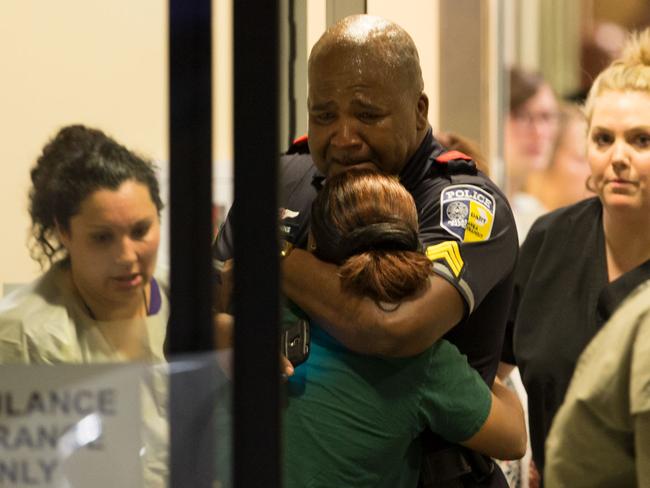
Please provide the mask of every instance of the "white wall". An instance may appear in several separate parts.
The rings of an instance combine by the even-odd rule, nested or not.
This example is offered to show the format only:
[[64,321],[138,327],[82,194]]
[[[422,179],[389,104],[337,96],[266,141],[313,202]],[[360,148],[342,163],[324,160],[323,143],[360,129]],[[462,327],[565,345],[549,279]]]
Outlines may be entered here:
[[[0,130],[3,136],[0,146],[0,218],[5,228],[0,255],[0,283],[28,281],[38,274],[38,266],[29,258],[26,243],[28,233],[27,196],[30,169],[44,144],[62,125],[77,122],[98,126],[128,146],[166,165],[168,158],[168,130],[167,3],[159,0],[121,0],[101,1],[75,0],[1,0],[0,5],[0,57],[3,61],[3,75],[0,82]],[[215,176],[213,190],[215,203],[228,207],[232,199],[233,124],[232,105],[232,0],[213,0],[214,111],[213,115]],[[367,0],[367,13],[384,16],[398,23],[411,34],[419,50],[425,86],[430,102],[429,118],[434,130],[440,128],[440,77],[439,32],[440,0]],[[300,52],[304,64],[311,48],[326,27],[329,4],[327,0],[304,0],[305,27]],[[298,112],[298,134],[306,129],[306,77],[296,89]]]
[[233,30],[232,26],[233,16],[232,0],[213,0],[213,55],[214,59],[213,78],[214,87],[213,94],[213,151],[215,164],[213,178],[213,201],[226,208],[230,207],[233,196],[233,94]]
[[44,144],[61,126],[72,123],[82,123],[101,128],[129,147],[157,160],[167,161],[167,3],[159,0],[122,0],[100,1],[76,0],[1,0],[0,5],[0,57],[3,66],[0,81],[0,173],[0,220],[4,228],[0,256],[0,283],[29,281],[38,274],[39,268],[29,257],[26,242],[28,234],[27,194],[29,185],[29,171]]
[[439,109],[439,21],[439,0],[367,0],[367,13],[384,17],[397,23],[409,33],[417,46],[422,68],[425,90],[429,98],[429,120],[434,129],[439,127],[438,119]]

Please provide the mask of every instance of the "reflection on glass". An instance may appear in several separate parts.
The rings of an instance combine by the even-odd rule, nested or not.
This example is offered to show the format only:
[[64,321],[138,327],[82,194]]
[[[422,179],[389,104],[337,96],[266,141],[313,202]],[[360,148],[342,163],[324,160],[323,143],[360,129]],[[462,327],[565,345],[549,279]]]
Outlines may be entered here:
[[[163,206],[153,165],[99,130],[79,125],[63,127],[45,146],[31,171],[32,185],[29,192],[29,210],[32,223],[31,255],[46,270],[35,282],[18,288],[0,301],[0,364],[29,364],[98,363],[136,361],[164,363],[163,346],[169,314],[167,283],[163,273],[155,269],[160,236],[160,212]],[[167,475],[167,379],[165,370],[155,370],[142,381],[143,450],[144,476],[148,486],[163,486]]]

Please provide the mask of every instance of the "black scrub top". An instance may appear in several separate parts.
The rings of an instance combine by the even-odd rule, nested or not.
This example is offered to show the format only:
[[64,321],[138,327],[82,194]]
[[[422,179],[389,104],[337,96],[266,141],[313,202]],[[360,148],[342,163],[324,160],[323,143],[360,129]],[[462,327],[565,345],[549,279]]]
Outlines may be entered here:
[[544,468],[544,444],[554,417],[564,398],[580,354],[627,294],[639,283],[650,276],[650,262],[610,283],[608,279],[604,234],[602,222],[602,205],[596,196],[568,207],[557,210],[541,217],[535,222],[522,246],[515,275],[515,287],[502,358],[506,362],[518,365],[528,397],[530,435],[534,461],[541,474]]

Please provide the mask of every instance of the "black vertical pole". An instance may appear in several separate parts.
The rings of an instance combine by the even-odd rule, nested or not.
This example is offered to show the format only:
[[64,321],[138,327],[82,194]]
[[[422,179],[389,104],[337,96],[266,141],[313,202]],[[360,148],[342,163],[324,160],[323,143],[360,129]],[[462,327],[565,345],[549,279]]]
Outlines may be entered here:
[[211,212],[212,156],[211,37],[211,0],[170,0],[170,189],[172,318],[169,333],[169,351],[173,353],[212,350],[211,305],[211,255],[210,250],[212,235]]
[[[167,355],[211,350],[213,346],[211,314],[211,255],[210,250],[212,234],[211,213],[212,152],[211,43],[211,0],[169,0],[170,164],[171,281],[171,314],[166,343]],[[191,442],[187,426],[196,423],[195,415],[188,407],[188,395],[205,385],[206,378],[183,378],[183,374],[174,374],[171,378],[170,409],[171,454],[170,465],[170,483],[172,487],[208,488],[212,486],[214,456],[208,440],[208,448],[197,454],[197,441]]]
[[288,134],[287,147],[289,147],[297,136],[296,131],[296,115],[295,78],[295,70],[297,53],[297,49],[295,9],[295,0],[288,0],[288,16],[289,30],[288,49],[289,53],[288,60],[288,103],[289,107],[288,112]]
[[279,46],[278,23],[279,9],[277,1],[234,0],[234,42],[235,182],[234,233],[235,255],[235,314],[234,457],[235,461],[234,480],[236,488],[280,488],[280,387],[278,318],[279,312],[277,209],[278,111],[278,54]]

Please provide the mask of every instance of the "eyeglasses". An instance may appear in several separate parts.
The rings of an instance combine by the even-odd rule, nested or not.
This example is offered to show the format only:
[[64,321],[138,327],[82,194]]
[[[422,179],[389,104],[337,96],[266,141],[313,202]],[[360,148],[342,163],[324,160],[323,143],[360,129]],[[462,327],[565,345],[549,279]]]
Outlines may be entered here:
[[556,125],[560,116],[557,112],[539,112],[535,113],[526,111],[519,111],[512,114],[514,121],[527,127],[533,127],[534,125],[541,126],[549,126]]

